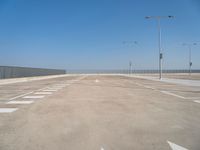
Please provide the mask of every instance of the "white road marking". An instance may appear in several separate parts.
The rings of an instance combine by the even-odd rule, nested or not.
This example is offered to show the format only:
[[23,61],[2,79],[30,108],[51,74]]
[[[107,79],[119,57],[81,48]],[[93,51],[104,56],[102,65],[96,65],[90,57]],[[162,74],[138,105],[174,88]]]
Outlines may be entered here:
[[56,85],[52,86],[54,88],[64,88],[66,86],[54,86]]
[[53,85],[48,88],[63,88],[63,86],[59,86]]
[[9,99],[9,100],[13,100],[24,96],[30,94],[34,92],[32,91],[24,94],[22,94],[17,96]]
[[47,89],[62,89],[64,87],[50,87]]
[[185,97],[179,95],[166,91],[159,91],[165,94],[177,97],[183,99],[185,99]]
[[52,86],[65,86],[65,84],[52,84]]
[[0,113],[10,113],[15,111],[19,108],[0,108]]
[[143,85],[139,83],[134,83],[139,86],[143,86]]
[[148,86],[144,86],[144,87],[149,89],[156,90],[155,88]]
[[200,97],[185,97],[185,99],[194,99],[192,100],[196,99],[200,99]]
[[42,91],[42,90],[47,88],[49,87],[44,87],[35,91]]
[[45,89],[41,91],[48,92],[54,92],[59,90],[51,89]]
[[61,87],[65,87],[67,85],[65,84],[55,84],[57,85],[53,85],[56,86]]
[[[168,91],[161,91],[156,89],[156,88],[148,86],[143,85],[139,83],[135,83],[136,85],[145,87],[146,88],[159,91],[162,93],[173,96],[183,99],[194,99],[192,100],[196,99],[199,99],[199,97],[186,97],[175,94]],[[197,103],[199,103],[198,100],[197,101]],[[194,102],[196,102],[195,100]]]
[[136,85],[145,87],[146,88],[154,90],[158,90],[156,88],[149,86],[143,85],[139,83],[135,83]]
[[51,92],[36,92],[33,94],[42,95],[49,95],[53,93]]
[[46,97],[42,95],[38,96],[26,96],[22,98],[29,99],[38,99]]
[[104,148],[102,146],[100,150],[104,150]]
[[[50,87],[44,87],[40,89],[36,90],[37,91],[52,92],[56,91],[63,88],[63,87],[71,85],[68,83],[64,84],[57,84],[53,87],[52,88]],[[35,91],[32,91],[30,92],[16,96],[9,99],[10,101],[13,100],[14,100],[21,97],[25,96],[34,92]],[[76,82],[81,80],[87,76],[84,76],[79,79],[75,80],[71,80],[71,81],[75,81]]]
[[56,90],[57,91],[62,89],[60,88],[49,88],[44,90]]
[[30,104],[34,102],[32,101],[10,101],[5,104]]
[[170,145],[170,146],[172,150],[189,150],[185,148],[173,143],[169,141],[166,142]]
[[194,100],[194,102],[199,103],[200,103],[200,100]]
[[99,81],[100,80],[96,79],[95,82],[98,83]]
[[[10,101],[21,97],[25,96],[34,92],[35,91],[33,91],[23,94],[17,96],[9,99]],[[49,87],[45,87],[45,88],[38,89],[37,91],[39,91],[47,88]]]

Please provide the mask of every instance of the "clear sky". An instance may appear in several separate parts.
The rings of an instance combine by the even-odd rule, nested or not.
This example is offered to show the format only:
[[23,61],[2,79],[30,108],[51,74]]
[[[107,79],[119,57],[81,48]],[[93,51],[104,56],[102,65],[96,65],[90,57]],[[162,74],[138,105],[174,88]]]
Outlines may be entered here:
[[[192,52],[193,68],[200,69],[200,0],[0,0],[0,65],[9,65],[35,67],[74,69],[126,69],[130,60],[133,62],[133,69],[154,69],[158,68],[158,37],[156,20],[146,20],[144,17],[148,15],[174,15],[175,19],[165,19],[161,21],[162,31],[162,44],[164,52],[164,69],[188,69],[188,48],[181,45],[184,42],[199,42],[199,45],[193,47]],[[137,41],[139,44],[123,44],[123,41]]]

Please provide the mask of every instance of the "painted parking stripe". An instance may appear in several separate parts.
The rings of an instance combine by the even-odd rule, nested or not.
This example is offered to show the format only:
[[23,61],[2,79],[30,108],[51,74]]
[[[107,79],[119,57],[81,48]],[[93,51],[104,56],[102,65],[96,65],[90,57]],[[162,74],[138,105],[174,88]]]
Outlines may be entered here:
[[48,87],[50,88],[46,88],[49,89],[62,89],[64,87]]
[[144,87],[149,89],[156,90],[155,88],[148,86],[144,86]]
[[38,96],[26,96],[22,98],[29,99],[38,99],[46,97],[42,95]]
[[19,109],[17,108],[0,108],[0,113],[11,113]]
[[183,99],[185,99],[185,97],[179,95],[166,91],[159,91],[165,94],[177,97]]
[[7,102],[7,104],[30,104],[34,102],[32,101],[11,101]]
[[183,147],[173,143],[169,141],[166,142],[170,145],[170,146],[172,150],[189,150]]
[[65,84],[64,86],[58,85],[54,85],[51,87],[56,87],[61,88],[66,86]]
[[56,90],[57,91],[62,89],[60,88],[49,88],[45,90]]
[[34,92],[32,91],[24,94],[22,94],[17,96],[9,99],[9,100],[13,100],[24,96],[30,94]]
[[192,100],[196,99],[200,99],[200,97],[185,97],[185,99],[194,99]]
[[53,93],[51,92],[36,92],[33,94],[40,95],[49,95]]
[[41,91],[48,92],[54,92],[59,90],[51,89],[46,89]]
[[55,85],[51,87],[55,88],[64,88],[66,86],[61,86],[60,86]]
[[61,89],[65,87],[57,86],[51,86],[53,87],[49,87],[52,88]]
[[55,89],[59,90],[63,88],[60,87],[51,87],[47,89]]
[[199,103],[200,103],[200,100],[194,100],[194,102]]

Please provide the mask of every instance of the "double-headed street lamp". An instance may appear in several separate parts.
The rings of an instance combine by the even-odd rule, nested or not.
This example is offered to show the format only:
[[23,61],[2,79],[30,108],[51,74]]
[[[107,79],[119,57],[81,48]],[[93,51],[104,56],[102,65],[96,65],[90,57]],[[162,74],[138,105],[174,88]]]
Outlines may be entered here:
[[[130,46],[137,45],[138,45],[138,42],[136,41],[123,41],[123,44],[126,45]],[[129,74],[132,74],[133,70],[132,72],[132,61],[129,61],[129,72],[128,70]]]
[[159,51],[159,78],[162,79],[162,62],[163,56],[162,52],[161,39],[161,31],[160,20],[163,19],[170,19],[175,17],[173,16],[147,16],[144,18],[149,19],[156,19],[158,24],[158,35],[159,39],[158,37]]
[[197,45],[197,43],[185,43],[181,44],[184,46],[188,46],[189,52],[189,75],[191,75],[192,59],[191,61],[191,50],[193,45]]

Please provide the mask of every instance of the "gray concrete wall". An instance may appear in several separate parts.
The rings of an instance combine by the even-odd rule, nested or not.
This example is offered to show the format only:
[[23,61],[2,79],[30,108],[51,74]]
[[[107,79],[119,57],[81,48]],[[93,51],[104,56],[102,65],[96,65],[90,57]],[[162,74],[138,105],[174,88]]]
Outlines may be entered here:
[[22,67],[5,66],[0,66],[0,79],[11,78],[26,77],[39,76],[52,75],[65,74],[65,70],[53,69],[34,68]]

